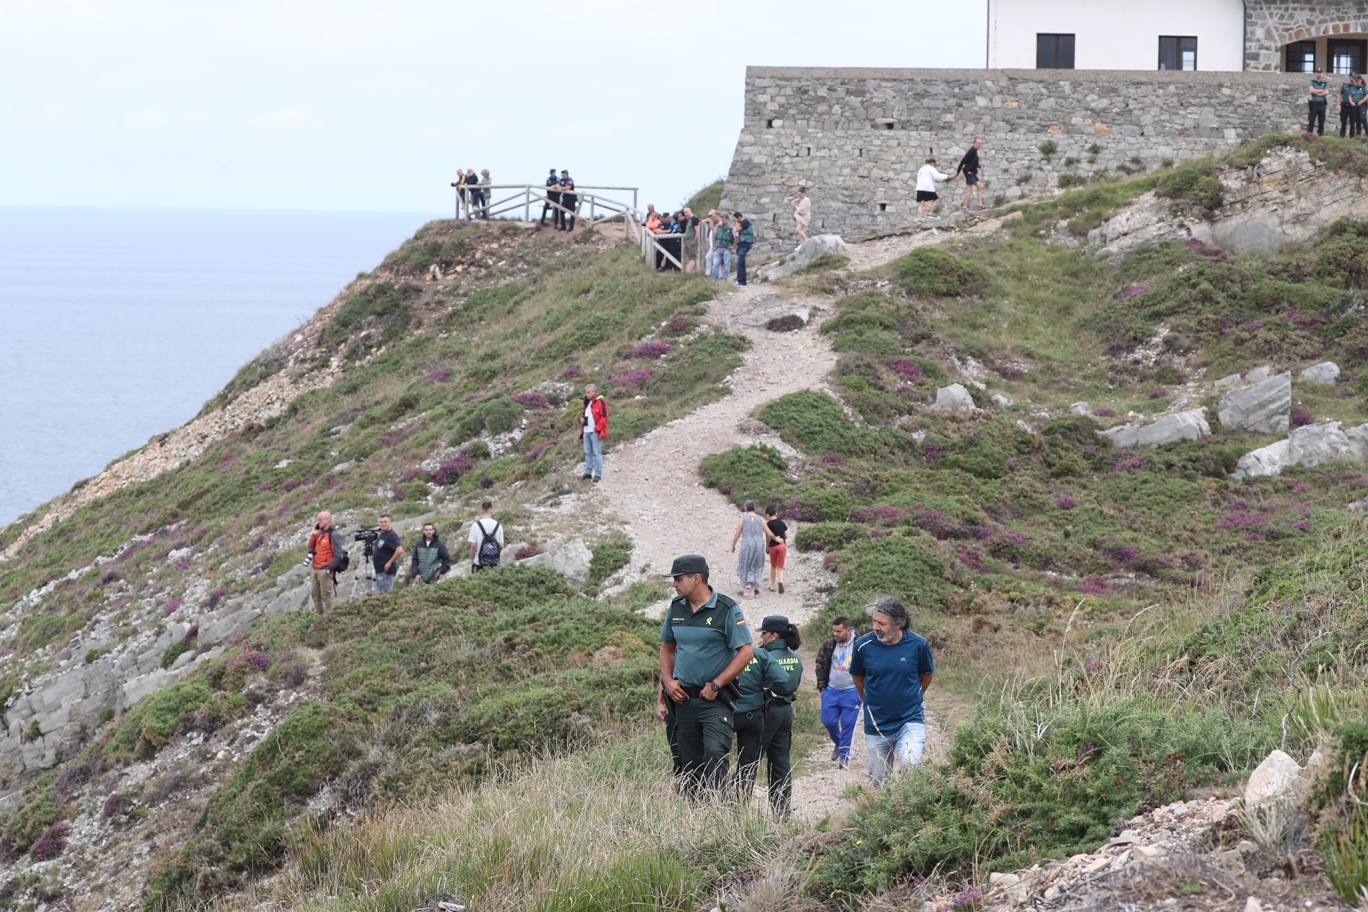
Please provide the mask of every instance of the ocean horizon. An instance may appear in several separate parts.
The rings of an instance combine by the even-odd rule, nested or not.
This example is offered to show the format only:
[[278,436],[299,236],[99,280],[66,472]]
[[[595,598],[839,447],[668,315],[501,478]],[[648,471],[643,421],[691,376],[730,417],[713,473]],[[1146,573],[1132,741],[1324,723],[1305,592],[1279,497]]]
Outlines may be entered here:
[[435,214],[271,211],[205,209],[0,208],[0,311],[7,329],[0,341],[0,377],[9,442],[0,452],[0,525],[5,525],[102,470],[115,459],[189,420],[254,355],[301,324],[359,273],[370,270]]

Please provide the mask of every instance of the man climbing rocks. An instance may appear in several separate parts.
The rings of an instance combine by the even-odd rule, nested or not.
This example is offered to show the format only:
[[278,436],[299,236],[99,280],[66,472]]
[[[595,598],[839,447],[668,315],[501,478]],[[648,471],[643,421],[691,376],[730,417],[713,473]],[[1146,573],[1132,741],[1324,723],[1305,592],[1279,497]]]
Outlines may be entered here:
[[875,600],[870,610],[874,630],[856,641],[849,671],[864,703],[865,731],[870,779],[875,789],[881,788],[894,768],[905,769],[921,762],[926,739],[923,695],[932,683],[934,663],[930,647],[926,640],[910,630],[910,616],[905,604],[890,595]]
[[708,583],[709,569],[704,557],[692,553],[675,558],[670,573],[677,596],[669,605],[662,624],[659,656],[660,680],[667,697],[667,718],[672,717],[681,773],[680,789],[692,799],[720,792],[726,783],[734,731],[732,717],[735,694],[734,682],[753,657],[752,638],[743,612],[732,599],[713,590]]
[[323,511],[318,514],[315,527],[308,544],[308,558],[311,571],[311,593],[314,609],[320,616],[332,611],[336,581],[335,573],[342,568],[344,545],[341,535],[334,529],[330,511]]

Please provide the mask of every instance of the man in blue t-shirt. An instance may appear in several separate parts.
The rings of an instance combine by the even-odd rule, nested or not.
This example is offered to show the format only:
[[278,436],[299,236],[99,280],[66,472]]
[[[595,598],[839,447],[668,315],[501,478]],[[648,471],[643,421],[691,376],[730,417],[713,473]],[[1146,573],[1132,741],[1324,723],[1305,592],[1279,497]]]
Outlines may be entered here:
[[902,602],[891,596],[882,596],[872,604],[873,631],[857,640],[850,663],[850,674],[864,704],[864,722],[871,784],[877,789],[883,786],[895,764],[903,769],[921,762],[926,740],[923,698],[933,679],[934,663],[930,647],[925,639],[910,631],[910,615]]

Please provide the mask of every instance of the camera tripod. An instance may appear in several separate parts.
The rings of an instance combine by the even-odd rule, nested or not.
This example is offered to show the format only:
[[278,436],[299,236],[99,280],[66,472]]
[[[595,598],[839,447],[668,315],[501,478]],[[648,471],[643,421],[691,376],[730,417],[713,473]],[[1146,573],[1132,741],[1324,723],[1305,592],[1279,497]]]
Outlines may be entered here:
[[367,541],[364,545],[362,559],[364,566],[361,572],[353,577],[349,599],[356,599],[359,587],[365,586],[362,595],[372,595],[378,593],[374,563],[374,550],[372,542]]

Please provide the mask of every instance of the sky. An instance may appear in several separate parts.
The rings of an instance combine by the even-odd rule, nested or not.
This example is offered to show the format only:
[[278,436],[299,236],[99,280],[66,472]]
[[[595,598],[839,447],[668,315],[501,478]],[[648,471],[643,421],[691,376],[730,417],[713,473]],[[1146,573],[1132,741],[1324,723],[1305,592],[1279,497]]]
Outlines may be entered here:
[[983,66],[983,17],[927,0],[845,0],[837,5],[801,0],[496,0],[486,3],[289,0],[0,0],[0,206],[90,206],[413,212],[439,215],[451,209],[454,168],[490,169],[495,182],[540,182],[549,167],[568,168],[578,183],[639,186],[645,202],[676,206],[693,191],[726,173],[742,120],[745,66]]

